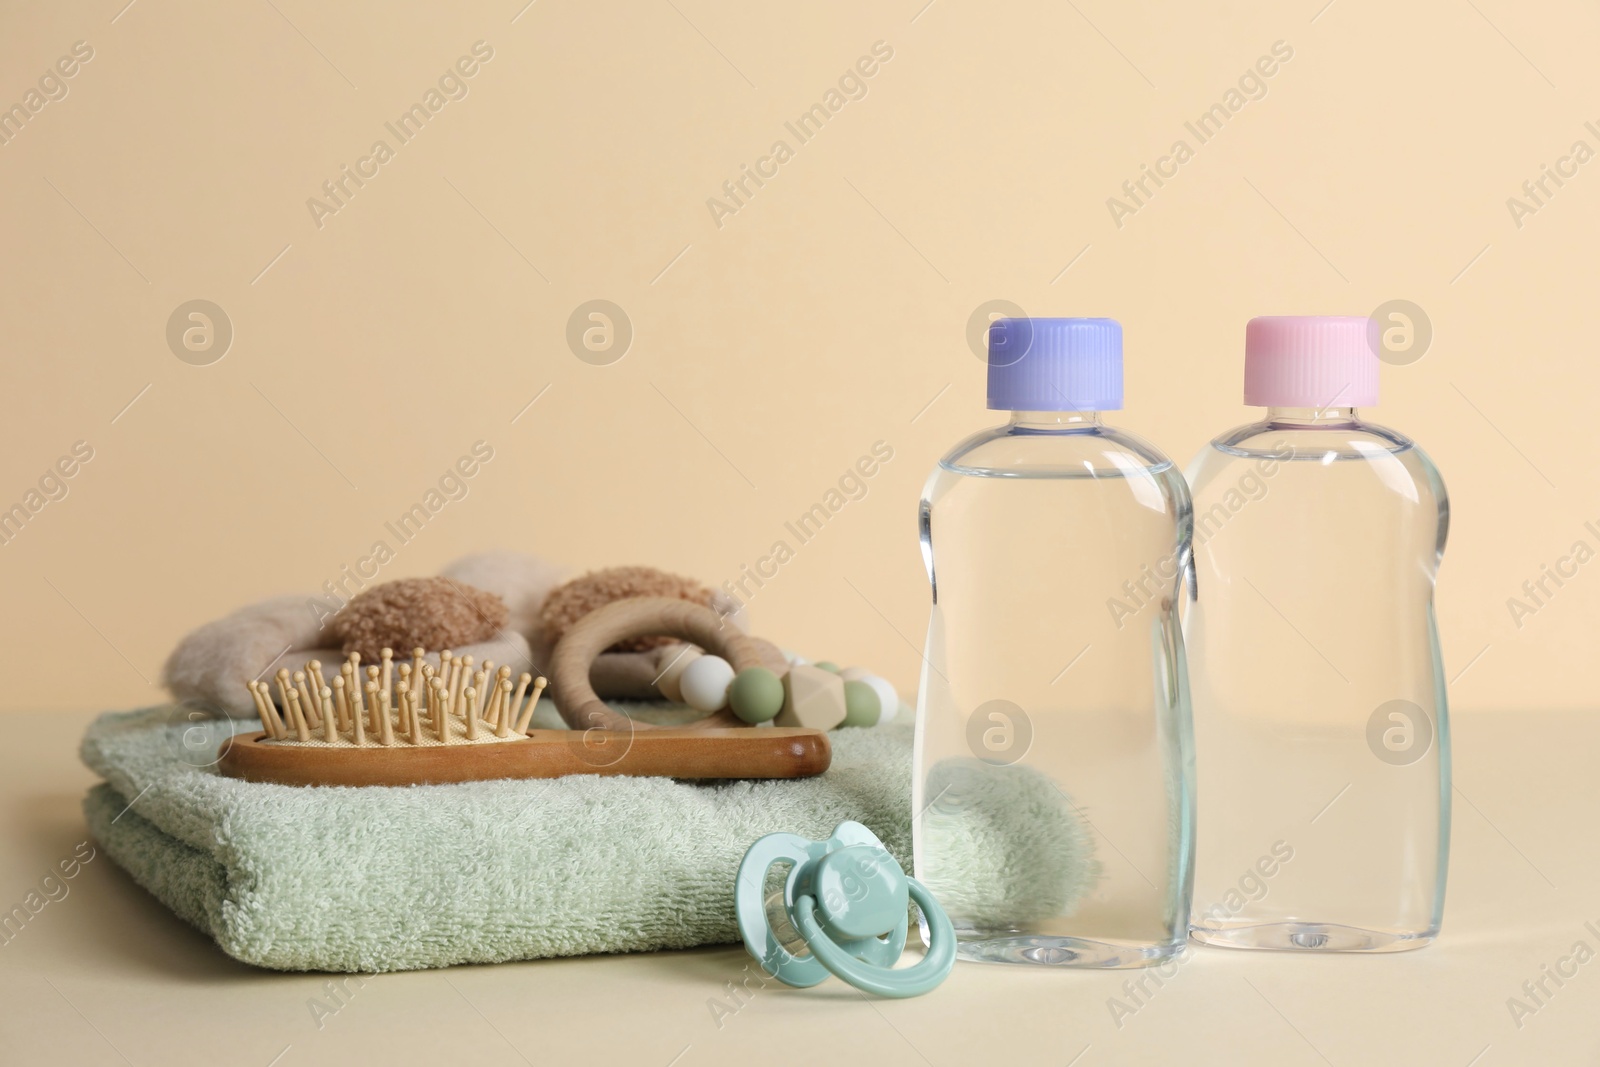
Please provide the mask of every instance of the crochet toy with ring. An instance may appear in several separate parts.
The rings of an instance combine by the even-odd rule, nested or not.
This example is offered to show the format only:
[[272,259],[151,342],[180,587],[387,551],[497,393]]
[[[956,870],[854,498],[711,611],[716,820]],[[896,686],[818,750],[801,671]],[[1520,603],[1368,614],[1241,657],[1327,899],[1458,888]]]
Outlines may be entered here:
[[[829,840],[815,843],[792,833],[772,833],[757,840],[748,850],[739,869],[736,888],[737,920],[746,948],[770,975],[791,986],[808,987],[820,983],[831,973],[857,988],[885,997],[909,997],[928,992],[948,976],[955,959],[955,935],[949,918],[928,890],[907,875],[874,834],[859,822],[840,822]],[[906,969],[892,968],[905,946],[908,929],[908,901],[914,901],[927,920],[931,938],[924,960]],[[769,869],[782,862],[793,864],[781,892],[765,893]]]

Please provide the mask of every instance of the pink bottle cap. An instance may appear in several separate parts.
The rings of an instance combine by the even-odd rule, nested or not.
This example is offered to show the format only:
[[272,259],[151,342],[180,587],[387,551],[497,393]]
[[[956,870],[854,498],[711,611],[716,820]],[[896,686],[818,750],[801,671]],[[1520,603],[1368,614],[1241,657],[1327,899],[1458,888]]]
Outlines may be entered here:
[[1378,403],[1379,359],[1371,335],[1374,325],[1370,318],[1355,316],[1263,316],[1248,321],[1246,332],[1244,403],[1251,406],[1329,408],[1369,406]]

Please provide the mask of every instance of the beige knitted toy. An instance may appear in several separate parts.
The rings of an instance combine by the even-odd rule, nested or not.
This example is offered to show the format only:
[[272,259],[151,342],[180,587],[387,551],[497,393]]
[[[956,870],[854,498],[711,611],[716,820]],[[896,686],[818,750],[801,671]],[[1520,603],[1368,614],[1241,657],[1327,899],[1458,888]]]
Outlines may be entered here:
[[[438,578],[407,578],[366,587],[333,612],[324,597],[282,596],[245,607],[195,630],[179,643],[165,665],[163,680],[178,701],[192,701],[223,709],[236,718],[254,718],[257,713],[246,683],[268,678],[285,662],[315,658],[328,663],[341,662],[349,651],[359,651],[367,662],[375,662],[381,648],[451,648],[454,653],[511,666],[514,672],[544,673],[556,640],[575,619],[612,600],[641,595],[671,595],[708,606],[741,631],[747,627],[737,602],[690,579],[642,566],[602,570],[568,581],[566,569],[521,552],[488,552],[465,557],[447,567]],[[660,695],[654,684],[665,666],[661,655],[676,652],[672,640],[643,639],[596,657],[590,682],[601,697],[650,700]]]

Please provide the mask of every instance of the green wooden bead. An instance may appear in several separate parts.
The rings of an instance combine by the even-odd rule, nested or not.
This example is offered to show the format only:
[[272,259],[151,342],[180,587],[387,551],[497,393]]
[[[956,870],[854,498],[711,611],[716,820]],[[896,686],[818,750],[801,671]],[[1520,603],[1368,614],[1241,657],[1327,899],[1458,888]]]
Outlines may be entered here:
[[736,716],[745,723],[756,724],[766,722],[777,716],[782,709],[785,695],[783,682],[775,672],[763,667],[752,667],[738,672],[729,687],[728,694],[729,705]]
[[868,727],[876,725],[881,715],[881,701],[876,690],[868,683],[856,680],[846,680],[844,684],[846,707],[846,716],[842,725]]
[[836,674],[840,673],[841,668],[835,663],[831,661],[818,661],[811,665],[819,669],[825,670]]

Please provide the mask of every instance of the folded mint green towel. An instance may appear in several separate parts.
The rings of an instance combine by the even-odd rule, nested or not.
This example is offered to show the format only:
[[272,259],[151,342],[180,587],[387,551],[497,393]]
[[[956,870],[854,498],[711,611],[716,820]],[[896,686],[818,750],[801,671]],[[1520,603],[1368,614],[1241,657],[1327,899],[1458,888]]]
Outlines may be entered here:
[[105,779],[84,801],[90,830],[107,854],[157,898],[240,960],[267,968],[365,973],[593,953],[660,949],[739,941],[732,891],[744,850],[762,834],[783,830],[822,840],[845,818],[863,822],[909,870],[911,729],[905,724],[833,732],[833,766],[817,779],[696,784],[671,779],[587,776],[401,788],[298,788],[231,780],[207,766],[221,737],[259,727],[228,721],[191,722],[182,708],[104,714],[91,726],[81,748],[84,761]]

